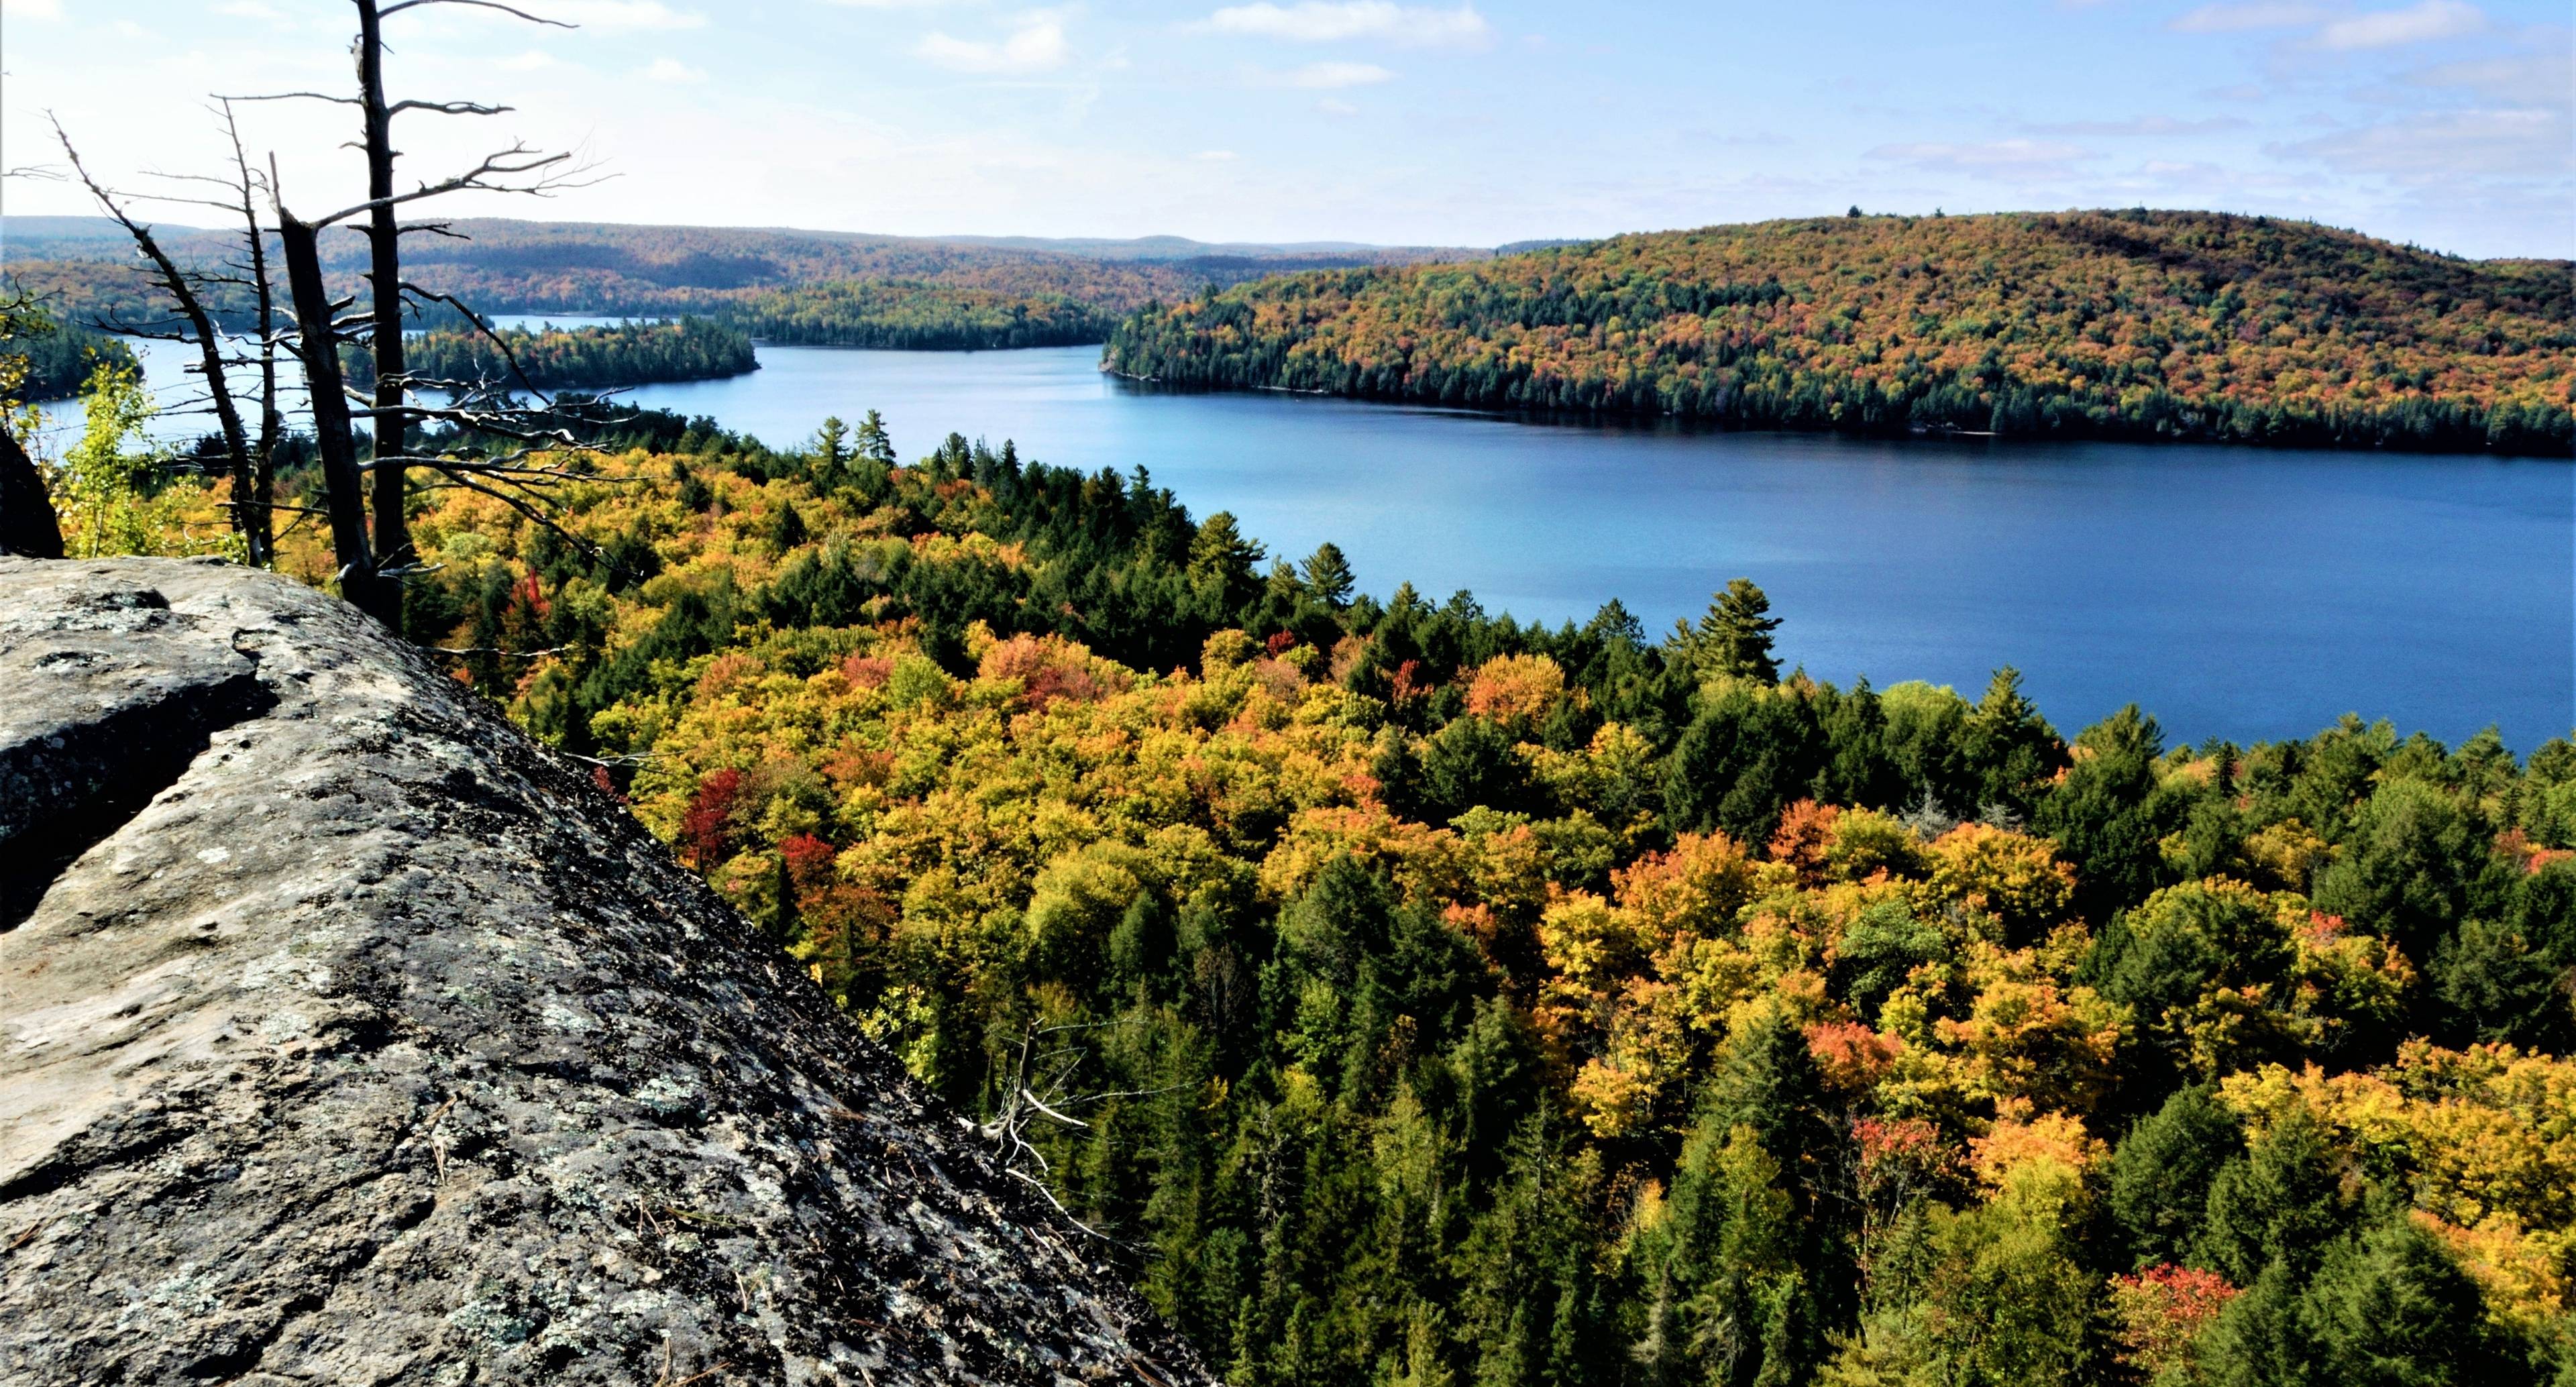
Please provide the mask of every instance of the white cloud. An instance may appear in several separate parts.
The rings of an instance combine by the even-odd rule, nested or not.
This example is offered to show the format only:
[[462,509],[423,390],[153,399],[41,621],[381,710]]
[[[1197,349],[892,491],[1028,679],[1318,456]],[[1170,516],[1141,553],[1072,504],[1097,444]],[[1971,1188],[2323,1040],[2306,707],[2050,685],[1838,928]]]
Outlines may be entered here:
[[2404,9],[2361,14],[2326,24],[2317,36],[2320,46],[2336,50],[2374,49],[2431,41],[2477,32],[2486,26],[2484,12],[2462,0],[2422,0],[2417,4]]
[[273,7],[258,0],[223,0],[212,7],[214,13],[231,17],[256,19],[278,22],[284,21],[286,16]]
[[667,84],[690,85],[706,82],[708,75],[704,70],[689,66],[674,58],[664,57],[657,59],[639,74],[648,80]]
[[660,0],[542,0],[529,6],[532,13],[593,29],[681,30],[705,27],[706,17],[699,13],[674,10]]
[[1474,44],[1484,42],[1492,31],[1471,3],[1452,9],[1400,6],[1387,0],[1304,0],[1289,6],[1262,2],[1218,9],[1205,23],[1216,31],[1307,42],[1326,42],[1370,38],[1415,45]]
[[2343,172],[2379,174],[2405,181],[2447,186],[2466,175],[2495,175],[2509,178],[2562,179],[2576,170],[2569,117],[2563,110],[2484,110],[2440,113],[2378,124],[2320,137],[2289,146],[2284,152],[2315,159]]
[[917,56],[937,66],[959,72],[999,75],[1023,75],[1061,68],[1071,54],[1062,22],[1052,16],[1035,14],[1022,17],[1015,31],[998,43],[959,39],[938,31],[925,36],[915,49]]
[[2033,125],[2026,127],[2039,134],[2082,137],[2141,137],[2198,135],[2240,128],[2249,124],[2241,117],[2223,116],[2192,120],[2156,115],[2116,121],[2095,120]]
[[2405,80],[2423,87],[2469,89],[2496,101],[2519,105],[2566,108],[2576,103],[2576,87],[2571,85],[2563,53],[2557,56],[2535,54],[2515,57],[2445,63],[2407,74]]
[[504,70],[522,72],[535,71],[555,66],[557,60],[550,54],[541,50],[530,49],[499,61],[497,65]]
[[2080,146],[2017,138],[1979,143],[1914,142],[1883,145],[1868,151],[1866,157],[1973,171],[2000,171],[2061,165],[2088,155]]
[[2326,12],[2313,4],[2297,3],[2293,0],[2239,0],[2235,3],[2207,3],[2175,19],[2170,26],[2175,31],[2190,33],[2224,33],[2303,26],[2325,17]]
[[23,19],[59,20],[62,16],[60,0],[0,0],[0,16]]
[[1317,62],[1284,72],[1262,73],[1259,80],[1264,84],[1311,90],[1339,89],[1383,83],[1394,79],[1397,74],[1387,68],[1373,64],[1352,62]]

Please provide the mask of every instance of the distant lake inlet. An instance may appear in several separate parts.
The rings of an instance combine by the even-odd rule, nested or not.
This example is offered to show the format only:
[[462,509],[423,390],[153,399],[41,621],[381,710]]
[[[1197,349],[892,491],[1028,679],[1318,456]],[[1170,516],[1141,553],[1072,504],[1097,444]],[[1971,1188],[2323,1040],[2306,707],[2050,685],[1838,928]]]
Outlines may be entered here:
[[[1436,602],[1458,588],[1526,620],[1579,621],[1616,596],[1659,634],[1735,575],[1751,576],[1771,594],[1783,660],[1823,679],[1952,683],[1973,698],[1997,665],[2019,665],[2031,697],[2067,733],[2134,700],[2159,717],[2172,740],[2304,737],[2349,711],[2456,742],[2493,722],[2520,754],[2576,726],[2576,465],[2568,461],[2136,444],[2012,442],[1695,431],[1646,423],[1544,421],[1276,393],[1171,393],[1103,376],[1094,346],[969,354],[761,346],[761,371],[728,379],[643,387],[623,397],[793,446],[826,416],[881,411],[904,457],[925,453],[950,431],[1018,445],[1022,457],[1087,469],[1145,467],[1199,516],[1229,509],[1279,556],[1300,557],[1328,538],[1349,552],[1364,589],[1382,595],[1408,580]],[[157,385],[178,386],[176,358],[154,343],[146,366]]]

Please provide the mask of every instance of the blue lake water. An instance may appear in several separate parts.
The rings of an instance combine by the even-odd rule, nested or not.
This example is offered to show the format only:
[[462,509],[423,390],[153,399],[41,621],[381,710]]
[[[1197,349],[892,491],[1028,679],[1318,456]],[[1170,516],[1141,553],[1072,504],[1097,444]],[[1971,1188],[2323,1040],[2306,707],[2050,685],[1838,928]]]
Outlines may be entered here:
[[1017,443],[1023,457],[1088,469],[1145,467],[1198,515],[1229,509],[1275,553],[1300,557],[1328,538],[1348,551],[1364,588],[1382,595],[1406,579],[1435,600],[1468,588],[1490,609],[1542,621],[1582,620],[1615,595],[1656,632],[1700,611],[1729,577],[1750,576],[1770,593],[1784,661],[1834,681],[1928,679],[1976,695],[1996,665],[2017,664],[2040,708],[2068,732],[2134,700],[2159,717],[2172,740],[2301,737],[2352,711],[2456,742],[2492,722],[2520,753],[2576,727],[2576,464],[2563,461],[2120,445],[1891,440],[1536,421],[1279,394],[1169,394],[1102,377],[1095,347],[961,354],[762,347],[760,372],[729,380],[645,387],[625,398],[717,421],[780,446],[808,437],[824,416],[881,411],[903,456],[920,456],[948,432]]

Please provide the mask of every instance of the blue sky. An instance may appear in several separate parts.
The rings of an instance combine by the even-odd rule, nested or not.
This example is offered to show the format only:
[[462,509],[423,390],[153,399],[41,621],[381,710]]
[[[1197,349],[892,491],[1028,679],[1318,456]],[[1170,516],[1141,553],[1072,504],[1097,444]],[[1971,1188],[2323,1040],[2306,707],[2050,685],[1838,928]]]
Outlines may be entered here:
[[[420,121],[403,141],[421,177],[496,135],[582,149],[614,178],[543,203],[497,198],[453,211],[554,218],[800,226],[869,231],[1483,244],[1865,209],[1916,212],[2134,205],[2204,207],[2306,217],[2470,255],[2576,255],[2576,49],[2565,0],[2282,0],[1909,3],[1406,4],[1385,0],[1019,5],[967,0],[516,0],[581,28],[540,30],[485,10],[431,6],[394,19],[393,77],[402,93],[507,100],[520,109],[488,122]],[[345,0],[0,0],[0,160],[13,170],[57,161],[41,112],[55,110],[99,167],[121,179],[211,164],[204,93],[346,86]],[[318,207],[353,179],[337,111],[309,104],[261,108],[249,131],[255,150],[277,149],[292,202]],[[18,176],[4,184],[9,212],[86,211],[72,189]]]

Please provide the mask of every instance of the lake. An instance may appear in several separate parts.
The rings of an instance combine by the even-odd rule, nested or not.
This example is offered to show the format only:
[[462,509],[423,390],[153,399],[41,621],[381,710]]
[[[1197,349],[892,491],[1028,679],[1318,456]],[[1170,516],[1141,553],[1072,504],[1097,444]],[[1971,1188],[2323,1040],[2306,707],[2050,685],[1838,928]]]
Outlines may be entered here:
[[[2084,443],[1861,439],[1523,419],[1281,394],[1176,394],[1101,376],[1095,347],[959,354],[762,346],[760,372],[734,379],[640,388],[625,396],[792,446],[827,416],[881,411],[903,457],[925,454],[948,432],[1017,443],[1022,457],[1088,469],[1145,467],[1198,515],[1229,509],[1276,554],[1300,557],[1328,538],[1347,550],[1364,589],[1382,595],[1407,579],[1436,602],[1458,588],[1526,620],[1582,620],[1615,595],[1659,634],[1734,576],[1750,576],[1770,593],[1783,663],[1838,682],[1925,679],[1977,695],[1995,666],[2017,664],[2031,698],[2067,733],[2134,700],[2159,717],[2172,741],[2303,737],[2350,711],[2457,742],[2492,722],[2521,754],[2576,725],[2576,466],[2564,461]],[[156,382],[178,380],[174,358],[156,348],[147,367]]]

